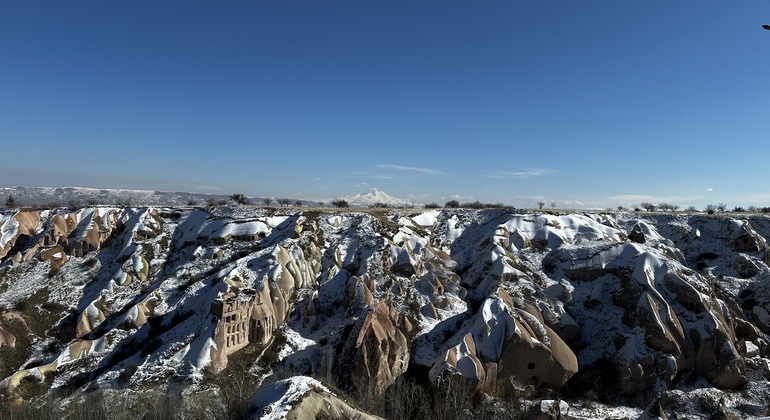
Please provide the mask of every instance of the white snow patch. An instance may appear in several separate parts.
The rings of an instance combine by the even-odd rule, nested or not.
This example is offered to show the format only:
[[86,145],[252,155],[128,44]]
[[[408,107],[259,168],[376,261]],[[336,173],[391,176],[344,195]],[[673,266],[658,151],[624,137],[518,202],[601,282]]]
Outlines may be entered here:
[[294,376],[262,387],[252,398],[251,402],[251,406],[261,408],[258,419],[286,419],[292,407],[302,399],[302,397],[313,389],[333,395],[329,389],[324,386],[318,381],[312,378],[303,376]]

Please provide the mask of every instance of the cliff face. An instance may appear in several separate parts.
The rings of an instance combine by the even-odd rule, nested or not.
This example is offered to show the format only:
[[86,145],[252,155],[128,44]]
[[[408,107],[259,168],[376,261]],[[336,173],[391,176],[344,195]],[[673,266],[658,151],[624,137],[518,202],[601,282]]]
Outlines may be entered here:
[[680,377],[694,374],[720,389],[735,389],[749,383],[766,383],[770,375],[767,335],[770,329],[770,289],[763,286],[770,276],[770,218],[691,215],[587,214],[518,214],[505,210],[405,212],[308,212],[222,207],[209,212],[201,209],[105,208],[19,212],[0,216],[0,353],[13,352],[15,362],[1,364],[5,392],[26,396],[24,378],[35,377],[54,389],[76,389],[93,384],[121,389],[174,380],[200,383],[225,368],[235,353],[255,354],[249,361],[253,375],[262,379],[296,373],[318,377],[340,388],[378,397],[406,376],[416,376],[439,394],[459,383],[471,391],[500,396],[546,388],[555,390],[600,372],[622,396],[677,388]]

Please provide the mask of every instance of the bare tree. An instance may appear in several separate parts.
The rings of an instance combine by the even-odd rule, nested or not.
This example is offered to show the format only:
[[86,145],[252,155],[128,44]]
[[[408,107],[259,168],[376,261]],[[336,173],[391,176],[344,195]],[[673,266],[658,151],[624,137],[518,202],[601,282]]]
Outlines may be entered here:
[[545,202],[541,200],[536,203],[537,204],[539,209],[542,209],[546,203]]
[[302,207],[303,206],[303,202],[300,200],[296,200],[294,203],[294,205],[298,207]]
[[707,213],[708,214],[713,214],[716,212],[717,208],[717,206],[713,204],[708,204],[704,209]]
[[287,206],[291,204],[291,200],[286,198],[282,198],[277,200],[280,206]]
[[385,406],[387,417],[394,419],[403,419],[424,418],[428,417],[430,409],[424,403],[428,399],[428,395],[423,387],[411,380],[401,377],[389,388],[385,396]]
[[325,202],[323,201],[319,201],[318,204],[319,207],[323,208],[325,204]]
[[6,200],[5,202],[5,206],[8,208],[15,208],[17,204],[15,198],[11,195],[9,195]]
[[455,200],[451,200],[445,203],[445,207],[450,208],[459,208],[460,206],[460,205],[459,201]]
[[250,201],[245,195],[241,194],[234,194],[229,197],[239,205],[245,205],[250,204]]
[[266,197],[262,199],[263,204],[266,206],[270,206],[271,202],[272,204],[273,199],[268,197]]
[[720,212],[725,212],[727,209],[727,205],[723,203],[720,202],[717,206],[717,208],[719,211]]
[[656,209],[656,205],[648,202],[642,202],[641,204],[640,202],[640,207],[644,208],[646,211],[651,212],[655,210]]
[[555,209],[557,203],[555,202],[557,201],[551,201],[550,206],[552,210]]
[[692,212],[690,213],[697,212],[698,212],[698,209],[694,206],[691,205],[686,208],[687,213],[688,212]]

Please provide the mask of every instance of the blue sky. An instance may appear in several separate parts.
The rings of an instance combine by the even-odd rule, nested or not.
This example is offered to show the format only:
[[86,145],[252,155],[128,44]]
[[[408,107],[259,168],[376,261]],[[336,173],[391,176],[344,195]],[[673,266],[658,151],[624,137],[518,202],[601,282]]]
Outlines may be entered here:
[[537,200],[556,201],[561,208],[631,206],[647,201],[699,206],[722,201],[729,206],[770,205],[770,166],[766,162],[770,125],[770,33],[760,26],[770,22],[770,4],[765,0],[730,2],[706,0],[666,1],[275,1],[236,2],[136,1],[3,2],[0,6],[0,186],[81,186],[193,191],[301,198],[325,198],[360,193],[374,186],[398,197],[441,203],[452,198],[499,202],[530,208]]

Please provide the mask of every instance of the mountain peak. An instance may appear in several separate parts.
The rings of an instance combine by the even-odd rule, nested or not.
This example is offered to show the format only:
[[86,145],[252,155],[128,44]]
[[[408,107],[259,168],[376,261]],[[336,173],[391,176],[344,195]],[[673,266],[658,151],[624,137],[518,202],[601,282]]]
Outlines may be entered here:
[[348,202],[351,206],[358,207],[367,207],[379,203],[394,207],[408,206],[412,204],[409,201],[392,196],[377,188],[370,188],[367,192],[350,196],[339,197]]

